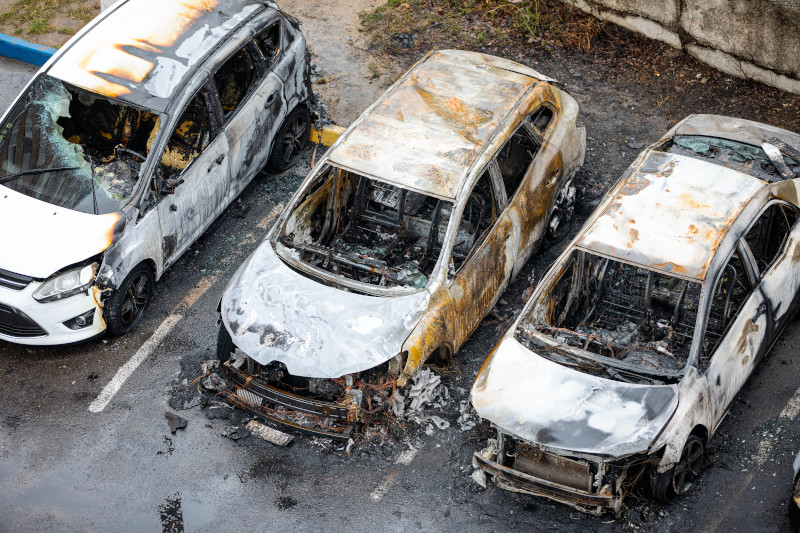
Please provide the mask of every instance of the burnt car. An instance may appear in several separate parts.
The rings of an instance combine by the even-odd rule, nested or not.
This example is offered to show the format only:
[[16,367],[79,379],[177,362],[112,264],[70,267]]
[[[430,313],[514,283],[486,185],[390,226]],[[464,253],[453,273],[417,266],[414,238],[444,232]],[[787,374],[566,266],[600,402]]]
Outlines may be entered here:
[[107,330],[122,335],[139,323],[151,298],[154,284],[266,164],[279,171],[295,163],[308,140],[310,120],[307,103],[310,96],[306,39],[297,22],[269,2],[234,0],[129,0],[115,4],[64,45],[26,87],[0,122],[0,256],[0,339],[21,344],[63,344],[89,339]]
[[800,529],[800,453],[797,453],[793,462],[793,480],[791,494],[791,498],[788,504],[788,512],[791,522],[792,527],[795,529]]
[[402,400],[400,390],[417,377],[425,361],[445,362],[456,352],[496,302],[506,286],[548,233],[561,235],[574,206],[573,177],[584,158],[585,130],[575,125],[579,106],[551,79],[512,61],[476,53],[447,50],[429,53],[396,82],[345,131],[306,178],[260,246],[235,273],[221,299],[218,354],[237,389],[231,400],[264,418],[332,437],[345,437],[357,426]]
[[705,448],[748,377],[795,313],[798,302],[800,242],[797,187],[800,176],[800,135],[758,123],[713,115],[689,115],[635,160],[536,288],[517,320],[484,363],[471,389],[471,400],[478,414],[497,428],[496,438],[473,457],[476,465],[495,477],[496,485],[510,490],[542,496],[597,513],[622,510],[624,496],[634,487],[662,502],[688,491],[702,470]]

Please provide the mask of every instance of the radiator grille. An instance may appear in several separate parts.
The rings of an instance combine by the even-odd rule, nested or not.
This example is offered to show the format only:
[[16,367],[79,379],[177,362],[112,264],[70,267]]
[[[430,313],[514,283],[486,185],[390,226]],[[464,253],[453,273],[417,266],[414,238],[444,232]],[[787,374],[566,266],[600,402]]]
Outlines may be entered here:
[[17,337],[33,337],[46,336],[47,332],[43,329],[34,321],[22,312],[8,305],[0,304],[0,333],[10,336]]
[[593,477],[588,463],[574,460],[538,449],[522,443],[517,443],[514,465],[515,469],[540,479],[581,490],[591,493]]

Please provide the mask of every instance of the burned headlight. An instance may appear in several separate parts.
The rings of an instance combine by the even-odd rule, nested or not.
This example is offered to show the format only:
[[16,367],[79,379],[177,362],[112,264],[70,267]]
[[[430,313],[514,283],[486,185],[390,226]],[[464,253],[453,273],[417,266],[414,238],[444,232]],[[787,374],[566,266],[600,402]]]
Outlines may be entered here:
[[87,290],[94,280],[98,266],[97,262],[88,265],[76,268],[63,272],[57,274],[48,279],[33,293],[33,297],[40,302],[48,302],[68,297]]

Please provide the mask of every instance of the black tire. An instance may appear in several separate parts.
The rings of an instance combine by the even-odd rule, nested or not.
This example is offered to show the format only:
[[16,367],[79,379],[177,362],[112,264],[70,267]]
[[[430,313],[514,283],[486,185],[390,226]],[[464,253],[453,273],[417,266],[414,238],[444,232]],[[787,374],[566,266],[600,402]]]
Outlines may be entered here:
[[653,484],[653,495],[655,500],[662,503],[666,503],[674,497],[680,496],[690,489],[699,475],[703,462],[705,452],[703,441],[698,435],[691,434],[685,442],[680,459],[674,466],[667,471],[656,475]]
[[106,324],[109,332],[117,336],[125,334],[137,326],[143,317],[152,297],[154,285],[154,278],[151,268],[145,264],[140,264],[130,272],[117,289],[114,290],[104,304]]
[[217,357],[222,365],[229,360],[236,348],[229,333],[224,324],[220,323],[220,327],[218,335],[217,346]]
[[800,527],[800,508],[796,499],[795,498],[800,496],[800,472],[794,477],[793,489],[788,504],[788,514],[794,531],[798,531]]
[[276,172],[282,172],[293,166],[298,162],[309,142],[310,128],[311,124],[309,110],[303,105],[299,105],[287,116],[276,135],[268,163],[269,169]]

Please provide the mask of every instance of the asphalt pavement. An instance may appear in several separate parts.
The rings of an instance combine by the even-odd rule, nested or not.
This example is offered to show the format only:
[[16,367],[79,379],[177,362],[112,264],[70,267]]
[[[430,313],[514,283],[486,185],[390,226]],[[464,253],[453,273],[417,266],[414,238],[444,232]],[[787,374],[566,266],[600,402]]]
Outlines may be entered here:
[[[509,322],[488,317],[458,355],[447,381],[455,398],[438,413],[452,423],[446,430],[409,431],[348,453],[342,447],[299,435],[289,447],[276,447],[252,436],[235,442],[221,435],[233,423],[230,417],[212,418],[200,406],[176,412],[188,421],[187,429],[171,434],[164,416],[176,388],[200,375],[201,361],[213,358],[217,330],[215,309],[229,276],[258,243],[281,208],[309,170],[310,153],[301,165],[282,175],[261,175],[160,281],[146,318],[132,334],[69,347],[35,348],[0,343],[0,531],[323,531],[574,531],[597,530],[786,531],[792,458],[799,445],[800,328],[795,320],[745,388],[712,442],[701,481],[684,498],[665,506],[631,501],[631,510],[618,519],[591,517],[556,503],[489,488],[483,491],[471,479],[471,453],[485,444],[485,432],[461,432],[455,423],[459,401],[465,398],[475,371]],[[528,264],[504,297],[507,313],[520,308],[522,293],[558,254],[560,243]],[[6,107],[36,69],[0,59],[0,104]],[[101,411],[89,410],[102,390],[131,359],[143,360]],[[616,164],[623,169],[636,155],[630,150]],[[663,131],[653,130],[649,143]]]

